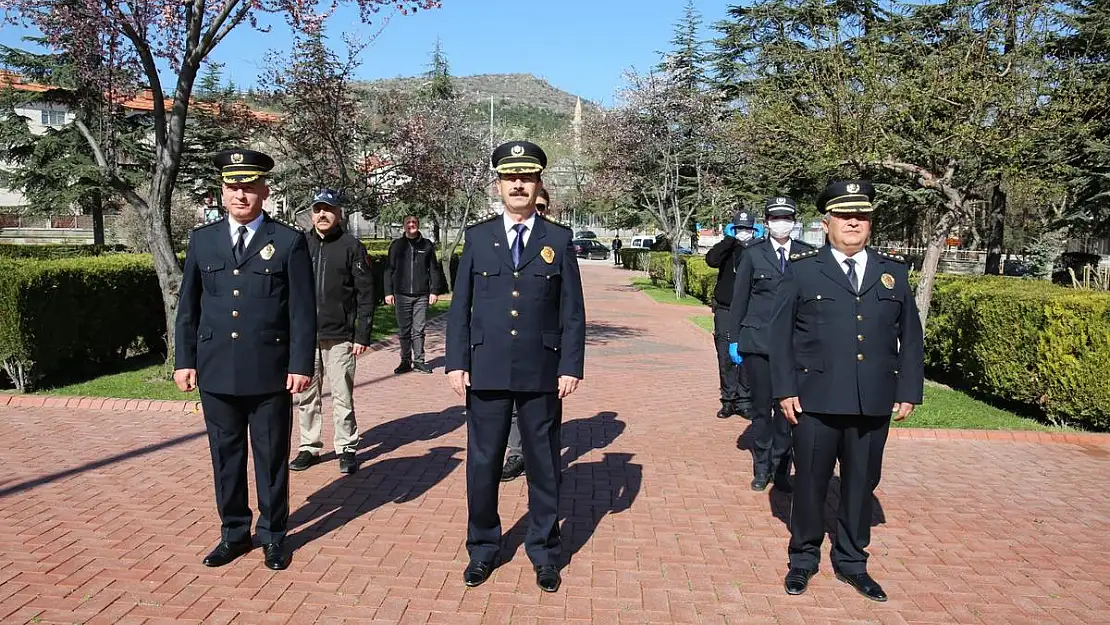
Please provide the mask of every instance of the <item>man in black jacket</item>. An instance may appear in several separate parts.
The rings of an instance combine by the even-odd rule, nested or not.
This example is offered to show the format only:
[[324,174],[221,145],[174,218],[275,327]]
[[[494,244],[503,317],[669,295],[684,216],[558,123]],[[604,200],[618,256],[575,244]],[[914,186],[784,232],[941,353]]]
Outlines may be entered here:
[[757,491],[765,490],[772,480],[780,490],[788,490],[791,459],[791,428],[781,410],[772,399],[769,357],[770,327],[776,292],[789,263],[789,255],[813,250],[812,246],[790,237],[795,225],[796,203],[791,197],[774,197],[767,200],[765,207],[765,220],[769,237],[748,242],[736,271],[731,310],[730,334],[750,388],[752,400],[753,476],[751,488]]
[[356,358],[366,351],[371,341],[372,323],[376,301],[365,246],[342,229],[339,193],[326,187],[316,193],[311,211],[314,228],[305,235],[315,274],[317,318],[317,343],[315,353],[315,374],[308,388],[296,397],[299,414],[301,441],[298,455],[290,464],[290,470],[302,471],[317,463],[323,450],[321,396],[322,379],[325,373],[329,379],[333,405],[334,443],[341,473],[354,473],[357,469],[356,451],[359,435],[352,398]]
[[396,315],[399,331],[401,361],[394,373],[399,374],[414,370],[427,374],[432,373],[432,368],[425,364],[424,343],[427,308],[437,302],[437,294],[445,291],[445,280],[437,257],[435,244],[423,237],[419,230],[419,221],[417,217],[410,215],[404,218],[404,235],[393,241],[388,249],[384,278],[385,303],[396,307]]
[[744,243],[754,238],[754,220],[750,213],[742,210],[736,213],[722,240],[711,248],[705,257],[706,265],[719,270],[714,296],[714,334],[718,360],[722,407],[716,415],[720,418],[727,418],[734,415],[746,416],[751,407],[750,391],[744,383],[742,369],[731,361],[728,345],[735,340],[730,337],[730,311],[736,267],[740,260]]

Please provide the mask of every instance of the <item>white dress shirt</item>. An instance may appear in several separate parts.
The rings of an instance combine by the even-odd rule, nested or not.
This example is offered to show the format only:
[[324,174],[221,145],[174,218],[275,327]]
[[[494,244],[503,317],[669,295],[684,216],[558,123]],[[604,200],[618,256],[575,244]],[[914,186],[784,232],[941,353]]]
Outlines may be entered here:
[[856,260],[855,268],[857,284],[853,285],[857,292],[864,275],[868,258],[866,248],[849,257],[830,245],[830,250],[837,261],[842,271],[847,275],[848,273],[848,267],[844,261],[849,258]]
[[[511,250],[517,234],[513,228],[517,223],[511,217],[507,210],[503,215],[503,223],[510,249]],[[521,249],[523,249],[527,244],[534,227],[536,213],[534,211],[531,216],[522,223],[527,227],[523,234]]]
[[258,216],[250,222],[246,224],[241,224],[237,221],[229,216],[228,223],[233,248],[238,242],[239,235],[238,230],[241,225],[245,225],[247,229],[243,246],[245,250],[248,247],[253,236],[260,226],[263,220],[264,215],[261,211]]
[[779,259],[779,249],[784,250],[784,255],[788,262],[789,262],[791,244],[792,240],[788,238],[785,244],[781,244],[772,237],[771,241],[776,259]]

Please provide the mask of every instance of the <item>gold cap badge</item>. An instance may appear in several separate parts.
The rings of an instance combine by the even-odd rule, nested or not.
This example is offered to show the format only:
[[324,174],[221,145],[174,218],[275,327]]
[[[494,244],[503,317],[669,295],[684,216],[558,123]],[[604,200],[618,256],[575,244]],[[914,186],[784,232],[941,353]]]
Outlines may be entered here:
[[860,186],[854,183],[850,183],[846,185],[846,189],[848,193],[853,194],[860,192]]
[[883,285],[888,289],[893,289],[895,284],[895,279],[892,275],[888,273],[884,273],[880,279]]
[[243,162],[244,158],[243,154],[239,153],[233,153],[230,158],[231,162],[235,164],[240,164]]
[[275,249],[272,243],[268,244],[261,250],[260,255],[263,259],[267,260],[271,259],[275,252]]
[[541,252],[541,256],[546,263],[551,264],[553,263],[555,257],[555,253],[554,249],[549,246],[545,246]]

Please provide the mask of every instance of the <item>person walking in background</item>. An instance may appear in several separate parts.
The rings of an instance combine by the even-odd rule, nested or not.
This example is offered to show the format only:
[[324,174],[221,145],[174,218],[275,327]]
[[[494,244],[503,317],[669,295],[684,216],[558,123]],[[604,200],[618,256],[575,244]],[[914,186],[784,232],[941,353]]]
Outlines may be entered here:
[[353,474],[358,466],[356,456],[359,434],[353,401],[354,377],[357,357],[366,352],[370,343],[376,302],[373,279],[368,266],[366,249],[362,243],[343,229],[340,195],[335,189],[323,188],[315,194],[311,210],[313,230],[305,235],[313,265],[316,285],[317,341],[315,352],[315,373],[309,386],[295,398],[299,413],[300,437],[299,453],[289,465],[293,471],[302,471],[319,462],[323,447],[322,385],[325,375],[330,384],[334,430],[333,441],[340,473]]
[[400,348],[400,363],[393,373],[400,374],[413,370],[428,374],[432,373],[432,368],[425,363],[424,341],[428,306],[438,302],[438,294],[446,292],[444,275],[438,259],[435,244],[423,236],[419,229],[419,219],[412,214],[403,219],[404,234],[392,242],[388,249],[383,279],[386,305],[395,306]]

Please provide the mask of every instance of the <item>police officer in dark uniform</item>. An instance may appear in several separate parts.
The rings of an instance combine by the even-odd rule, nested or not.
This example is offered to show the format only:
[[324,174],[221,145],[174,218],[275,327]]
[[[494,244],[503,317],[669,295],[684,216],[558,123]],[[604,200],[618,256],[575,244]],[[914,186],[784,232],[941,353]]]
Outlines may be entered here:
[[719,382],[721,407],[717,413],[717,418],[728,418],[735,415],[747,417],[752,407],[751,394],[742,368],[730,358],[729,345],[735,341],[735,334],[730,334],[735,273],[744,249],[744,245],[756,239],[754,216],[746,210],[740,210],[734,216],[732,221],[725,229],[725,236],[705,254],[705,262],[709,267],[718,269],[713,301],[715,345],[718,359]]
[[869,180],[831,181],[816,202],[829,243],[819,250],[793,254],[779,290],[772,319],[770,360],[773,393],[791,424],[796,472],[790,521],[789,570],[783,583],[788,594],[802,594],[818,568],[824,531],[823,513],[828,485],[836,462],[840,464],[840,503],[831,560],[836,577],[873,601],[886,601],[886,593],[866,571],[874,490],[879,482],[883,451],[893,412],[895,421],[905,419],[924,396],[923,333],[904,258],[868,248],[874,190]]
[[585,315],[582,286],[571,230],[536,214],[535,206],[547,157],[537,144],[514,140],[497,147],[490,158],[505,207],[503,215],[495,215],[468,228],[448,316],[445,369],[453,389],[466,398],[468,435],[466,467],[468,508],[467,550],[471,559],[463,574],[468,587],[484,583],[496,565],[502,533],[497,507],[499,480],[514,406],[517,411],[529,496],[529,523],[524,548],[535,569],[537,585],[545,592],[555,592],[560,585],[561,543],[558,522],[560,474],[560,417],[562,400],[576,389],[583,376],[585,344]]
[[813,250],[806,242],[791,239],[791,233],[795,224],[796,204],[791,197],[773,197],[766,201],[764,213],[768,236],[747,242],[737,269],[732,298],[730,329],[733,342],[729,352],[737,354],[746,375],[752,398],[751,424],[754,445],[752,490],[763,491],[773,479],[778,488],[788,490],[791,459],[791,428],[772,396],[769,359],[770,323],[777,291],[791,254]]
[[213,465],[216,501],[222,524],[221,541],[203,561],[206,566],[223,566],[252,549],[247,473],[247,438],[249,433],[254,458],[259,510],[257,533],[264,550],[266,567],[276,570],[287,568],[290,559],[283,545],[289,512],[288,467],[292,426],[292,394],[304,391],[314,372],[316,313],[312,264],[302,231],[264,213],[261,206],[270,193],[265,177],[275,163],[268,155],[250,150],[227,150],[214,157],[223,177],[222,195],[228,215],[194,228],[189,239],[176,321],[175,382],[183,392],[199,387]]

